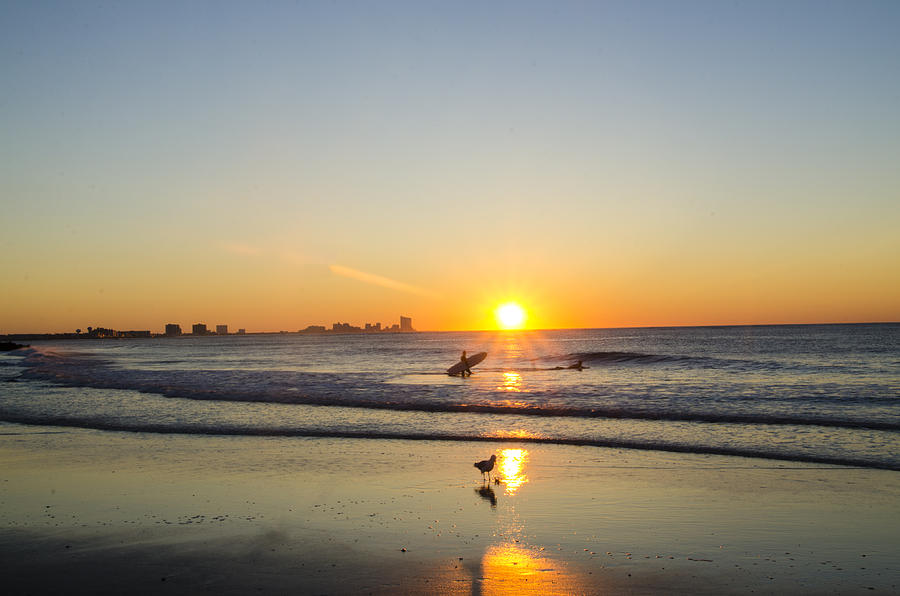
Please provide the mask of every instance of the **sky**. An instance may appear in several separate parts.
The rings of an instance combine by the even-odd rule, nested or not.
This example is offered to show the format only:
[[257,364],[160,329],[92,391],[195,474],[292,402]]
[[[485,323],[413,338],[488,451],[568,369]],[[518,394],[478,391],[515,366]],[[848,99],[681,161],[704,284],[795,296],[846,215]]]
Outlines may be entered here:
[[298,330],[312,324],[395,322],[404,314],[421,330],[493,329],[496,305],[514,300],[526,309],[528,328],[899,321],[900,311],[900,2],[657,2],[51,2],[6,0],[0,6],[0,333],[57,332],[92,326],[161,331],[166,323],[222,325],[254,331]]

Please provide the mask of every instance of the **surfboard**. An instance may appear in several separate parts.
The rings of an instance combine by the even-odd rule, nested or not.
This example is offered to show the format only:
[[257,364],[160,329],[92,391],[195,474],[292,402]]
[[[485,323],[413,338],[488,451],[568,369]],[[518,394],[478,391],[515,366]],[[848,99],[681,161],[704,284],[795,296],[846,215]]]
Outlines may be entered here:
[[[486,358],[487,354],[486,352],[482,352],[467,356],[467,361],[470,368],[481,362]],[[462,372],[466,368],[462,362],[457,362],[456,364],[447,369],[447,375],[456,375]]]

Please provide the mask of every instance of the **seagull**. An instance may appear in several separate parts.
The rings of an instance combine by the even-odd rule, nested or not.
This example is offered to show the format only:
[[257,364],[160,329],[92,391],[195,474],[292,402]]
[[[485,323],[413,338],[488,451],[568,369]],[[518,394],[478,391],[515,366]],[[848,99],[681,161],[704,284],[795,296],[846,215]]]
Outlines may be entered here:
[[486,472],[488,475],[488,479],[490,479],[490,472],[494,467],[496,459],[496,455],[491,455],[490,459],[481,461],[474,463],[474,467],[478,468],[481,472],[483,476]]

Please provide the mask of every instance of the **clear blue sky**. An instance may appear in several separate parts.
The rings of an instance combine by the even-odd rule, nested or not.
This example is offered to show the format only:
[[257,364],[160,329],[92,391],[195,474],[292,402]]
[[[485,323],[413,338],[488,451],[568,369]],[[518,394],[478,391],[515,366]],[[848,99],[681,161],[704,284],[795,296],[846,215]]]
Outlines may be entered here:
[[[432,329],[476,326],[454,303],[532,295],[548,326],[801,320],[805,303],[817,321],[898,318],[900,254],[900,2],[146,2],[142,3],[4,2],[0,8],[0,199],[3,209],[0,272],[17,287],[0,305],[0,328],[100,324],[160,327],[165,321],[221,317],[237,326],[280,327],[276,319],[259,318],[258,305],[274,292],[286,297],[266,304],[287,326],[411,310]],[[428,290],[421,295],[335,275],[327,266],[340,265]],[[561,302],[549,286],[583,301]],[[172,291],[150,300],[164,278]],[[442,303],[432,296],[456,293],[460,299]]]

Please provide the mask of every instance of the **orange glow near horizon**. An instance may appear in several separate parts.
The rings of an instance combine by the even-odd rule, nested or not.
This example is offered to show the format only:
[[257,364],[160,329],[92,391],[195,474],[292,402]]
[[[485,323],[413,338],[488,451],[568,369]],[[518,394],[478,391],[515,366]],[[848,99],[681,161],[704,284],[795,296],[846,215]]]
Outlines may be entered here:
[[[228,324],[231,329],[246,328],[248,333],[290,331],[342,321],[361,327],[367,322],[396,323],[401,314],[412,317],[414,329],[428,331],[501,330],[511,335],[538,329],[673,326],[887,322],[900,320],[900,281],[882,274],[892,266],[873,257],[857,266],[852,260],[823,281],[798,265],[782,276],[779,269],[767,274],[765,285],[756,283],[757,277],[741,277],[723,264],[696,270],[690,268],[679,278],[649,272],[640,278],[618,271],[599,271],[596,278],[565,276],[559,271],[536,271],[500,287],[494,279],[501,271],[471,272],[467,278],[433,277],[375,266],[365,268],[392,275],[376,279],[325,266],[298,265],[270,251],[250,246],[232,248],[232,252],[196,251],[189,261],[154,247],[135,265],[107,261],[111,274],[85,257],[79,277],[50,258],[46,264],[29,255],[6,276],[16,280],[0,300],[0,334],[71,332],[89,326],[162,333],[167,322],[189,328],[193,323]],[[518,304],[521,315],[510,309],[510,319],[498,317],[499,304]],[[409,283],[409,287],[388,283],[396,278]],[[533,280],[539,276],[547,281],[541,286]],[[752,271],[749,264],[739,271]]]

